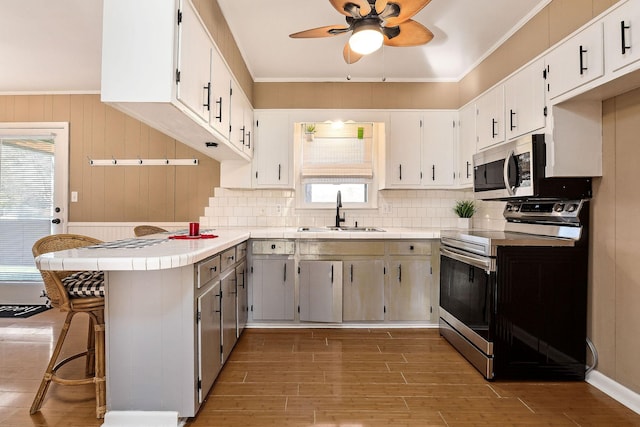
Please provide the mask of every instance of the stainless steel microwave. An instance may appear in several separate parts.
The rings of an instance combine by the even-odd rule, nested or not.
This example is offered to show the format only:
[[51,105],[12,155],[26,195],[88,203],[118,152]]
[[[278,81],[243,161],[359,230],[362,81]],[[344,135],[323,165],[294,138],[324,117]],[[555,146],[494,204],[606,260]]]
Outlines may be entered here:
[[490,149],[479,152],[473,156],[474,170],[474,191],[476,199],[485,200],[516,200],[539,199],[589,199],[592,194],[590,177],[557,177],[549,178],[545,177],[546,155],[546,148],[543,134],[532,134]]

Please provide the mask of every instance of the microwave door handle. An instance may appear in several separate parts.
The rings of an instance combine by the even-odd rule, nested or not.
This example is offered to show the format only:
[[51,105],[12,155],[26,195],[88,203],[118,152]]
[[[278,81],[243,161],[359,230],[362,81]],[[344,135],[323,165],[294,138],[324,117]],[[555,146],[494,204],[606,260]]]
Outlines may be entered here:
[[505,159],[503,171],[503,178],[505,186],[506,189],[509,195],[511,196],[515,195],[515,185],[513,188],[510,184],[509,179],[509,166],[511,161],[514,156],[514,151],[512,150],[511,149]]

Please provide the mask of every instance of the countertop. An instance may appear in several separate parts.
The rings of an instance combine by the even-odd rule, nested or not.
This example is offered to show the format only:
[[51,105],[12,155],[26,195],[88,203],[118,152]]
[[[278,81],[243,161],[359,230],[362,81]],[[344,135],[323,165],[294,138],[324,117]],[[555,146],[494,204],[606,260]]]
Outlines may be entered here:
[[180,267],[196,263],[210,256],[251,238],[266,239],[344,239],[348,240],[361,239],[439,239],[440,229],[411,229],[389,228],[382,232],[376,231],[309,231],[301,232],[296,228],[273,228],[237,228],[201,230],[202,234],[213,234],[219,237],[208,239],[173,240],[168,237],[177,233],[162,233],[138,238],[106,243],[97,247],[87,247],[44,254],[37,257],[35,261],[38,268],[42,270],[76,271],[87,270],[120,271],[158,270]]

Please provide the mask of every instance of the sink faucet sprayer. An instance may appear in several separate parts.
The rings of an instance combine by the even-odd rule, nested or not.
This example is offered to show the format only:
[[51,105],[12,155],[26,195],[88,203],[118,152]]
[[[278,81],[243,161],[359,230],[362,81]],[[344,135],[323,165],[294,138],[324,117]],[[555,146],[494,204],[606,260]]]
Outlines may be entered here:
[[340,223],[345,222],[345,217],[344,212],[341,218],[340,213],[340,208],[342,207],[341,196],[341,192],[339,189],[337,192],[336,213],[335,227],[340,227]]

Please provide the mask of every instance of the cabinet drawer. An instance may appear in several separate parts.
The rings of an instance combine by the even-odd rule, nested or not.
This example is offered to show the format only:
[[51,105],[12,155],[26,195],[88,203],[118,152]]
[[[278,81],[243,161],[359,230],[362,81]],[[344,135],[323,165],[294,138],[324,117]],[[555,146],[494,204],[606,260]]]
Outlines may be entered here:
[[196,268],[197,270],[197,289],[203,286],[220,273],[220,255],[216,255],[208,259],[197,264]]
[[423,241],[397,241],[395,242],[388,242],[387,245],[388,254],[393,255],[431,255],[431,243]]
[[252,241],[252,254],[270,254],[293,255],[295,252],[295,241],[275,240],[259,240],[255,241]]
[[237,260],[239,261],[246,258],[247,250],[247,242],[239,243],[236,247],[236,252]]
[[236,248],[234,247],[224,251],[221,255],[221,268],[223,272],[225,270],[236,263]]
[[336,255],[384,255],[384,242],[380,241],[303,241],[299,243],[301,255],[327,255],[331,256]]

